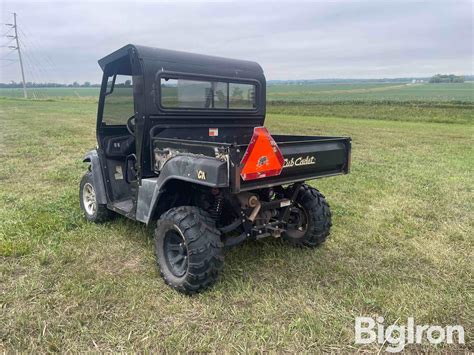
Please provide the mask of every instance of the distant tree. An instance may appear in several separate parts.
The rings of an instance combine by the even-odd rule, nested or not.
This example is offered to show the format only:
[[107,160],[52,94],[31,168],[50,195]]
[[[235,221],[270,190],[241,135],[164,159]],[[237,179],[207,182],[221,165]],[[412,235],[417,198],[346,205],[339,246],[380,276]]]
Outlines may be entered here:
[[434,76],[430,78],[429,82],[432,83],[437,83],[441,82],[440,74],[438,74],[434,75]]
[[72,86],[74,87],[78,87],[81,85],[76,81],[74,82],[73,82]]
[[436,74],[428,81],[431,83],[463,83],[464,81],[464,77],[462,76],[457,76],[453,74],[445,75],[447,74]]
[[124,86],[126,87],[130,87],[131,85],[131,80],[127,80],[124,82]]
[[85,81],[83,86],[86,87],[90,87],[91,85],[92,84],[88,81]]

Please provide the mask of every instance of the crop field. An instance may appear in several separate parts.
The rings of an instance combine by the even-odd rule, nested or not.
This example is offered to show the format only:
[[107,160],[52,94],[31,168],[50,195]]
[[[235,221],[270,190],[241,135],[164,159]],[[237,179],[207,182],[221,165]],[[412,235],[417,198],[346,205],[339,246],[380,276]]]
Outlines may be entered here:
[[267,100],[272,101],[287,101],[306,102],[311,101],[326,102],[349,101],[382,102],[392,101],[397,102],[429,102],[433,103],[448,102],[474,102],[474,83],[470,82],[456,84],[433,84],[421,83],[417,84],[395,83],[369,84],[364,83],[350,84],[325,84],[303,85],[269,85]]
[[354,321],[356,316],[385,317],[385,324],[406,324],[408,317],[414,317],[416,324],[463,325],[466,344],[408,345],[404,350],[422,352],[466,352],[474,350],[473,330],[474,170],[474,103],[471,83],[452,87],[427,85],[389,89],[388,85],[325,87],[316,100],[313,88],[269,88],[269,101],[266,125],[272,133],[312,135],[347,135],[353,138],[352,169],[350,175],[311,181],[327,197],[333,212],[333,228],[329,241],[318,249],[297,249],[276,238],[247,243],[226,253],[225,267],[219,282],[211,290],[193,297],[181,296],[163,283],[156,270],[151,236],[154,229],[119,217],[102,225],[87,223],[79,210],[78,185],[87,165],[81,162],[83,154],[95,146],[96,99],[86,87],[71,95],[71,89],[48,90],[48,99],[28,100],[0,97],[0,351],[154,351],[231,352],[289,351],[330,352],[380,351],[380,344],[360,345],[354,344]]
[[[320,102],[324,103],[345,102],[398,102],[426,102],[431,103],[474,102],[474,81],[460,84],[430,84],[380,83],[331,84],[308,84],[304,85],[288,84],[272,84],[267,86],[267,101],[274,102]],[[71,88],[28,88],[31,97],[41,99],[64,97],[98,97],[99,87],[79,87]],[[23,97],[23,89],[0,88],[0,97]]]

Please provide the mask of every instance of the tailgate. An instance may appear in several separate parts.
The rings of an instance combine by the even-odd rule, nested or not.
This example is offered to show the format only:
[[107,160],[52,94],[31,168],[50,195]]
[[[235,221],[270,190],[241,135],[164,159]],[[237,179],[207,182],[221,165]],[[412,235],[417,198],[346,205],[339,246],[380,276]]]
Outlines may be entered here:
[[[316,137],[272,135],[282,153],[285,163],[281,174],[277,176],[248,181],[244,181],[237,175],[238,171],[234,172],[234,177],[232,187],[234,191],[242,190],[247,190],[279,185],[328,176],[343,174],[347,174],[349,171],[351,147],[351,139],[348,137]],[[241,147],[241,152],[245,151],[246,147]],[[236,170],[240,170],[236,164]]]

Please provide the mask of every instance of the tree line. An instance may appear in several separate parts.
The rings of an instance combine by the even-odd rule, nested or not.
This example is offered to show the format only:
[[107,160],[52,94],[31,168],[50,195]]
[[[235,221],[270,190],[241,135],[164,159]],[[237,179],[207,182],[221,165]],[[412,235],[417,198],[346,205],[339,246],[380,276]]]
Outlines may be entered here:
[[[329,79],[307,80],[269,80],[267,84],[312,84],[317,83],[346,82],[346,83],[353,82],[388,82],[386,81],[395,82],[407,82],[409,78],[396,78],[394,79]],[[100,87],[100,84],[87,81],[81,84],[75,80],[72,84],[66,84],[50,82],[39,83],[33,82],[27,82],[25,86],[29,88],[74,87]],[[469,80],[473,80],[474,76],[470,75],[464,76],[459,76],[452,74],[436,74],[429,79],[429,83],[464,83],[465,79]],[[20,82],[11,81],[10,83],[0,83],[0,88],[22,88],[22,83]],[[115,85],[119,87],[124,86],[126,87],[131,86],[131,81],[129,79],[123,83],[118,83]]]
[[464,77],[462,76],[457,76],[453,74],[448,74],[450,75],[444,74],[436,74],[428,81],[431,83],[464,83]]
[[[62,87],[100,87],[100,84],[92,84],[91,82],[87,81],[82,84],[80,84],[80,83],[76,81],[71,84],[63,84],[51,82],[38,83],[34,82],[26,82],[26,87],[29,88],[41,88]],[[23,86],[21,82],[15,82],[13,81],[9,83],[0,83],[0,88],[22,88]]]
[[[102,84],[93,84],[87,80],[82,84],[76,81],[71,84],[63,84],[51,82],[38,83],[34,82],[27,82],[26,85],[27,88],[41,88],[62,87],[100,87]],[[21,82],[13,81],[9,83],[0,83],[0,88],[22,88],[23,86]],[[122,83],[116,83],[115,86],[120,87],[131,87],[132,85],[131,80],[126,80]]]

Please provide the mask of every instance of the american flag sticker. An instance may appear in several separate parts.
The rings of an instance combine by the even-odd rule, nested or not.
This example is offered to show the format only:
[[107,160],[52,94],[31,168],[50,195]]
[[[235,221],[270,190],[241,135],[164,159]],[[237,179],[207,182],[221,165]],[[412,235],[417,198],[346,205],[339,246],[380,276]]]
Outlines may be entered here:
[[218,136],[219,132],[218,134],[218,128],[209,128],[209,136],[212,137]]

